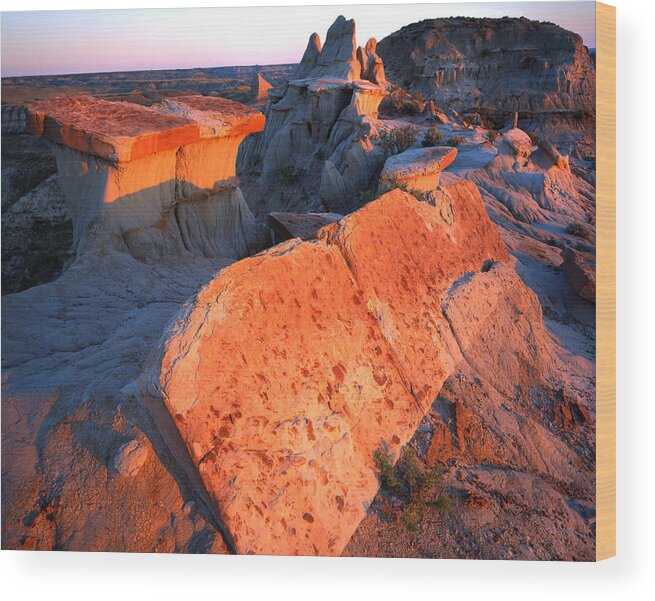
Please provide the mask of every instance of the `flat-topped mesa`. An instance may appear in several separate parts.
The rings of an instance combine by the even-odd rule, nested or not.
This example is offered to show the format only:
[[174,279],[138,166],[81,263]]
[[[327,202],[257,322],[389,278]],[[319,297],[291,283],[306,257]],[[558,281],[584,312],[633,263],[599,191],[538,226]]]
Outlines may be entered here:
[[[382,446],[396,459],[400,448],[409,441],[446,380],[495,308],[502,308],[507,290],[517,286],[529,294],[509,263],[509,256],[486,212],[476,186],[468,182],[443,186],[452,204],[453,219],[445,220],[440,209],[395,189],[352,214],[318,231],[318,239],[303,241],[296,238],[234,264],[220,272],[171,323],[138,386],[152,407],[166,408],[179,431],[238,553],[340,555],[378,489],[373,453]],[[481,279],[484,294],[472,293],[468,282]]]
[[457,155],[457,148],[447,147],[432,147],[426,148],[410,149],[388,158],[385,163],[380,178],[380,187],[384,188],[386,186],[400,184],[407,189],[422,193],[436,189],[439,185],[440,173],[454,161]]
[[27,130],[53,142],[60,183],[70,208],[74,227],[74,249],[79,254],[87,244],[92,229],[94,239],[111,239],[125,245],[137,259],[146,260],[169,254],[199,253],[206,256],[243,257],[260,244],[254,220],[237,185],[235,166],[239,143],[247,134],[263,129],[265,118],[260,112],[222,98],[189,96],[167,99],[151,108],[125,102],[111,102],[88,96],[50,98],[27,106]]

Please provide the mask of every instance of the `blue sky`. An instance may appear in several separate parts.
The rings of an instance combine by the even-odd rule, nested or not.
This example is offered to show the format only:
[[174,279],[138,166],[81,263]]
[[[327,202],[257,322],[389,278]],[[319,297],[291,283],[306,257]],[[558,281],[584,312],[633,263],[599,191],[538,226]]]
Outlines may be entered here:
[[595,7],[593,2],[500,2],[484,3],[362,5],[173,9],[3,12],[1,18],[2,76],[75,73],[151,69],[285,63],[299,61],[311,32],[317,31],[323,41],[328,26],[340,14],[356,20],[358,42],[363,45],[370,36],[380,39],[404,25],[423,19],[452,16],[496,17],[519,16],[549,21],[580,34],[588,47],[595,47]]

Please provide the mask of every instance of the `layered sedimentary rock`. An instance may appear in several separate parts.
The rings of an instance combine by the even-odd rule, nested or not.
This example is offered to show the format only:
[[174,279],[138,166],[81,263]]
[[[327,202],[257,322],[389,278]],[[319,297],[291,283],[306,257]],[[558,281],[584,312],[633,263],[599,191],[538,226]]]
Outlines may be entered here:
[[[340,554],[378,488],[372,453],[382,445],[393,455],[407,442],[488,313],[503,303],[503,286],[491,286],[474,316],[454,326],[441,305],[470,274],[485,271],[490,282],[509,256],[484,210],[475,186],[462,182],[442,189],[451,200],[455,218],[446,222],[438,209],[396,189],[339,222],[325,227],[314,241],[292,240],[227,268],[211,281],[170,325],[141,383],[142,395],[162,400],[187,446],[188,451],[239,553]],[[447,311],[456,310],[452,300]]]
[[456,17],[421,21],[404,27],[380,41],[377,50],[384,61],[387,74],[391,81],[403,87],[419,90],[440,105],[466,111],[481,106],[494,110],[536,112],[581,109],[595,111],[595,72],[592,60],[580,36],[550,23],[532,21],[525,18],[484,19]]
[[494,142],[494,147],[497,152],[496,156],[481,169],[467,174],[468,178],[475,182],[480,188],[495,198],[510,211],[513,217],[527,223],[546,223],[559,221],[565,216],[570,222],[585,221],[588,209],[575,184],[569,164],[568,158],[560,154],[551,144],[544,142],[534,145],[528,135],[517,127],[507,131]]
[[2,104],[1,109],[1,131],[3,135],[10,134],[18,134],[25,133],[26,121],[25,107],[21,105],[11,104]]
[[[383,66],[376,52],[374,40],[369,40],[365,48],[358,49],[355,37],[355,23],[340,16],[330,28],[323,47],[317,34],[311,36],[301,62],[293,76],[285,86],[270,91],[266,109],[267,125],[263,132],[247,137],[240,152],[238,166],[240,175],[256,174],[255,180],[246,188],[249,201],[263,215],[273,211],[329,211],[346,213],[360,206],[359,191],[373,187],[385,157],[372,144],[379,104],[387,93]],[[285,195],[285,187],[296,188],[293,194]]]
[[258,229],[236,183],[235,164],[238,144],[249,133],[263,128],[264,116],[244,106],[224,99],[192,96],[167,99],[154,109],[123,102],[109,102],[86,96],[82,97],[58,97],[30,104],[28,108],[28,127],[31,132],[53,141],[60,185],[67,199],[74,227],[74,249],[78,253],[84,249],[92,228],[94,238],[108,237],[126,245],[135,257],[145,260],[165,255],[190,253],[211,256],[242,257],[258,247]]

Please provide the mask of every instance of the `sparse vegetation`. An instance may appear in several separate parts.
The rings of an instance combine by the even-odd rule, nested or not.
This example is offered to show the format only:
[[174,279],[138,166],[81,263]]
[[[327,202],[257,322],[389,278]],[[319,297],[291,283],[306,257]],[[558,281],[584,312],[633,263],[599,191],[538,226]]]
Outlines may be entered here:
[[379,135],[379,144],[387,156],[398,154],[405,151],[417,141],[418,137],[418,128],[411,125],[406,125],[388,130],[382,131]]
[[403,105],[407,100],[408,95],[402,88],[398,87],[394,87],[390,92],[388,97],[390,102],[394,109],[400,111]]
[[395,466],[387,448],[381,447],[374,452],[374,460],[377,471],[377,475],[383,492],[392,495],[399,502],[397,506],[400,513],[400,521],[411,533],[419,530],[419,520],[424,510],[429,507],[433,508],[441,512],[450,512],[452,508],[452,500],[449,495],[439,489],[443,475],[442,465],[438,463],[431,467],[425,466],[413,448],[406,448]]
[[404,114],[410,116],[415,116],[420,114],[421,110],[420,106],[416,103],[412,101],[407,101],[403,103],[400,110]]
[[508,115],[506,112],[489,109],[485,107],[480,107],[476,109],[484,124],[491,129],[500,130],[508,124]]
[[278,176],[281,183],[285,186],[289,186],[294,184],[298,182],[299,177],[299,173],[293,164],[289,163],[280,167],[278,171]]
[[490,143],[492,143],[497,139],[500,134],[501,133],[497,130],[492,129],[487,132],[487,137]]
[[425,198],[424,194],[418,190],[408,188],[406,184],[397,180],[395,177],[387,177],[385,176],[379,180],[378,190],[380,194],[388,192],[395,189],[398,189],[411,194],[419,200],[424,200]]
[[437,146],[442,140],[442,135],[436,126],[432,126],[427,131],[422,142],[422,146],[427,147]]
[[539,135],[534,132],[526,132],[530,138],[533,145],[538,146],[541,140],[541,139]]
[[460,145],[464,142],[464,138],[460,136],[452,136],[445,144],[452,147],[456,147]]
[[592,239],[593,233],[590,227],[586,224],[575,222],[576,223],[569,224],[566,229],[567,234],[579,237],[588,240]]
[[374,192],[370,190],[363,190],[359,192],[359,194],[360,202],[364,204],[370,202],[376,198],[376,196]]

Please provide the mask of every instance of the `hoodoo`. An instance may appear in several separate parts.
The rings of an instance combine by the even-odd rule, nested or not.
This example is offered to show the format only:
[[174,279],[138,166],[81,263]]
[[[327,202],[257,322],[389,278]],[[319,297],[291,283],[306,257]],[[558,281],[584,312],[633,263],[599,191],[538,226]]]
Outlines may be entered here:
[[[357,48],[355,22],[339,16],[329,29],[323,47],[317,34],[312,34],[300,64],[289,82],[269,92],[269,102],[266,109],[267,123],[264,131],[247,138],[240,153],[238,165],[240,174],[258,173],[256,180],[246,190],[253,209],[262,216],[274,211],[289,210],[301,212],[330,210],[339,213],[349,212],[361,206],[359,191],[373,187],[385,159],[372,144],[379,105],[387,93],[384,68],[376,50],[375,40],[370,40],[364,48]],[[281,180],[290,179],[302,172],[308,186],[308,194],[299,194],[289,199],[279,189]]]
[[110,102],[87,96],[53,98],[33,103],[27,108],[27,125],[30,132],[47,138],[53,143],[60,185],[67,199],[74,226],[74,248],[79,254],[88,242],[91,227],[95,237],[120,239],[135,257],[144,260],[166,255],[190,253],[205,256],[243,257],[258,247],[258,228],[236,183],[235,166],[238,145],[247,134],[264,128],[264,116],[238,103],[220,98],[191,96],[168,99],[153,108],[122,102]]

